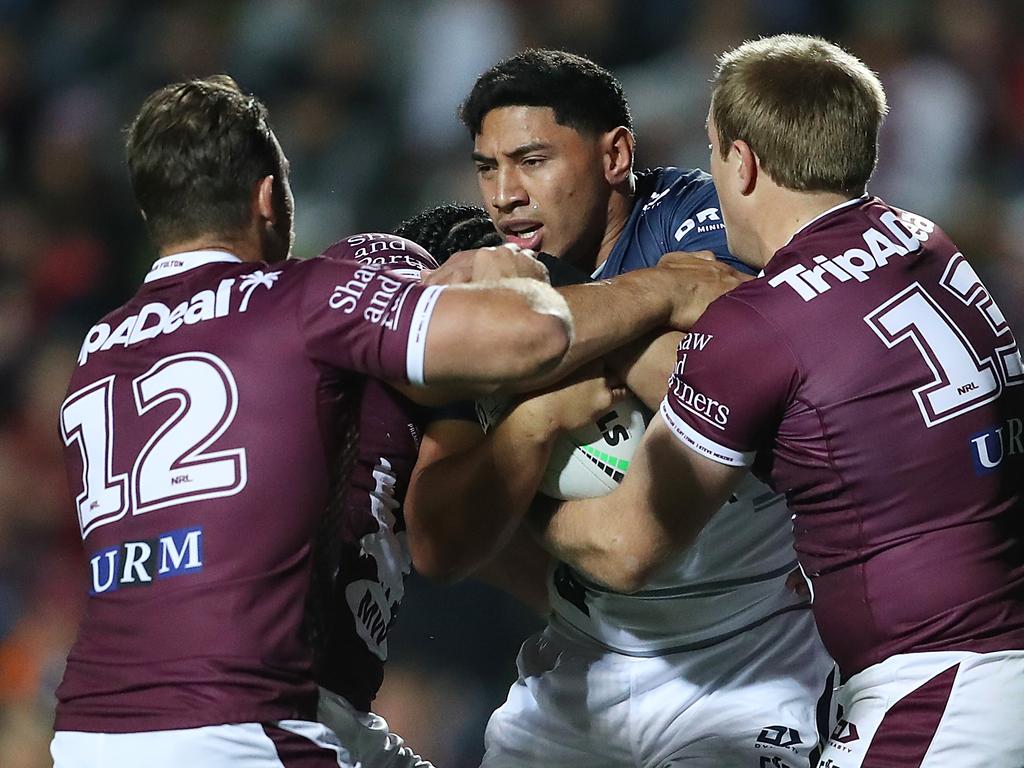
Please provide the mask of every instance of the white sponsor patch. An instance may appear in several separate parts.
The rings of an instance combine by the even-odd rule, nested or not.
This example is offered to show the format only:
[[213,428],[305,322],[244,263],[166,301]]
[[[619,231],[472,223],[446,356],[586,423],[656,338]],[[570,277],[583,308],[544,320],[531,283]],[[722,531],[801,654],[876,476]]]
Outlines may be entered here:
[[698,212],[695,216],[684,221],[676,231],[674,237],[677,242],[681,242],[687,235],[694,231],[700,233],[704,233],[720,229],[724,229],[724,223],[721,218],[719,208],[711,207]]
[[880,218],[887,233],[870,226],[860,234],[864,246],[853,247],[831,258],[821,255],[813,257],[814,267],[808,267],[803,264],[795,264],[769,279],[768,284],[772,287],[786,285],[793,289],[804,301],[811,301],[841,283],[867,281],[874,270],[887,266],[892,256],[905,256],[918,250],[922,244],[897,217],[895,213],[887,210]]
[[78,364],[84,366],[90,354],[108,350],[115,346],[127,347],[161,335],[173,333],[182,327],[226,316],[233,311],[246,311],[251,290],[243,295],[244,306],[232,307],[232,288],[236,282],[234,278],[220,280],[216,290],[201,290],[189,299],[172,308],[160,302],[152,302],[143,306],[137,314],[126,317],[113,330],[108,323],[101,322],[93,326],[87,334],[79,353]]

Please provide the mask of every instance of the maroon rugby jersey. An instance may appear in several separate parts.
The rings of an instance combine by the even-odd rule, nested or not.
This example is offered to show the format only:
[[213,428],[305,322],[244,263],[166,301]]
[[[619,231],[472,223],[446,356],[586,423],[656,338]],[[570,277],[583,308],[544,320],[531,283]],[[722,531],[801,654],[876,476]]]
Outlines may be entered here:
[[891,208],[877,198],[862,198],[830,210],[799,231],[769,262],[762,275],[716,301],[683,340],[661,414],[677,437],[699,453],[725,464],[749,466],[776,490],[785,492],[795,516],[796,550],[814,590],[814,610],[824,643],[847,676],[897,653],[959,649],[981,651],[1024,648],[1024,523],[1022,418],[1024,414],[1024,373],[1014,336],[977,274],[945,234],[924,218]]
[[426,328],[440,290],[419,285],[410,275],[356,259],[394,252],[424,267],[434,263],[417,245],[386,235],[359,235],[339,244],[330,257],[274,264],[244,263],[222,251],[179,254],[159,260],[134,298],[93,327],[84,342],[60,417],[66,460],[89,564],[87,609],[58,694],[57,730],[126,732],[314,716],[316,703],[310,647],[303,637],[303,619],[310,577],[312,540],[327,506],[329,469],[336,462],[340,409],[360,393],[366,376],[421,382]]
[[[388,634],[397,617],[412,559],[407,542],[403,505],[421,439],[423,410],[382,382],[371,379],[366,382],[354,424],[357,430],[350,470],[335,480],[340,484],[332,494],[330,512],[318,533],[315,589],[327,589],[313,607],[315,679],[321,685],[345,697],[357,709],[367,712],[381,685],[388,653]],[[403,252],[391,250],[359,256],[357,260],[416,278],[424,265],[418,256],[410,260]],[[336,258],[337,244],[323,254],[329,258]]]

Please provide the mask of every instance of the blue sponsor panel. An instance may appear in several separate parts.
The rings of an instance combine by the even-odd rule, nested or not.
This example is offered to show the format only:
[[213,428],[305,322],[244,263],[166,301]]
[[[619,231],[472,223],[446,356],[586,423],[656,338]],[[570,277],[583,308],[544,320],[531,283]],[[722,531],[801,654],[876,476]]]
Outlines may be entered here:
[[202,527],[192,527],[164,533],[153,539],[137,541],[127,541],[118,546],[101,550],[90,557],[90,569],[91,581],[89,595],[94,596],[115,591],[123,587],[145,586],[157,581],[185,574],[201,572],[203,568]]
[[970,451],[976,474],[983,475],[995,471],[1006,458],[1024,454],[1024,441],[1021,436],[1024,431],[1024,420],[1017,418],[1010,418],[1003,425],[995,426],[970,436]]

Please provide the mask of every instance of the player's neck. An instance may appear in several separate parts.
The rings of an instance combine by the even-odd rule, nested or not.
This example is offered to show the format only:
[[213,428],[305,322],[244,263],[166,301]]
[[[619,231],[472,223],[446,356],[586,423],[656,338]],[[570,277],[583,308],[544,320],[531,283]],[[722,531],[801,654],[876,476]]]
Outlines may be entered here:
[[607,222],[602,240],[593,266],[595,270],[605,263],[625,228],[631,214],[635,195],[635,185],[631,180],[628,190],[618,191],[613,191],[609,199]]
[[215,250],[228,252],[247,262],[255,262],[264,260],[264,255],[258,242],[252,242],[252,238],[245,237],[239,238],[214,235],[203,235],[198,237],[169,244],[159,249],[159,256],[162,258],[170,255],[194,251],[207,250]]
[[816,192],[806,193],[776,187],[772,196],[761,209],[760,224],[758,238],[760,267],[766,266],[773,256],[790,241],[795,234],[808,224],[829,210],[854,198],[849,195],[830,192]]

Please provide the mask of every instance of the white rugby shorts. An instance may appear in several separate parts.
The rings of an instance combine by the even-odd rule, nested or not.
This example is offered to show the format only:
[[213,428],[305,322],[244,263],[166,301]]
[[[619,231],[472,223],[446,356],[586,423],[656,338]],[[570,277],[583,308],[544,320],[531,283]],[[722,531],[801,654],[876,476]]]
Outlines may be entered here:
[[421,758],[409,747],[405,745],[403,739],[391,731],[385,719],[371,712],[359,712],[344,698],[321,687],[317,718],[335,733],[359,768],[432,768],[432,764]]
[[50,745],[55,768],[109,768],[113,766],[145,766],[149,768],[181,768],[188,766],[207,768],[293,768],[355,768],[356,763],[334,733],[321,723],[286,719],[275,723],[248,723],[217,725],[186,729],[129,733],[97,733],[59,730]]
[[511,687],[508,699],[491,717],[485,736],[486,752],[482,768],[621,768],[625,766],[705,768],[744,766],[755,768],[809,768],[834,722],[832,695],[836,677],[834,663],[824,652],[809,609],[782,614],[749,631],[705,648],[652,657],[632,657],[604,650],[567,627],[550,626],[527,640],[518,656],[519,680]]
[[851,677],[837,694],[843,713],[832,732],[818,768],[892,768],[905,765],[920,768],[1022,768],[1024,764],[1024,650],[987,653],[955,652],[908,653],[894,656]]

